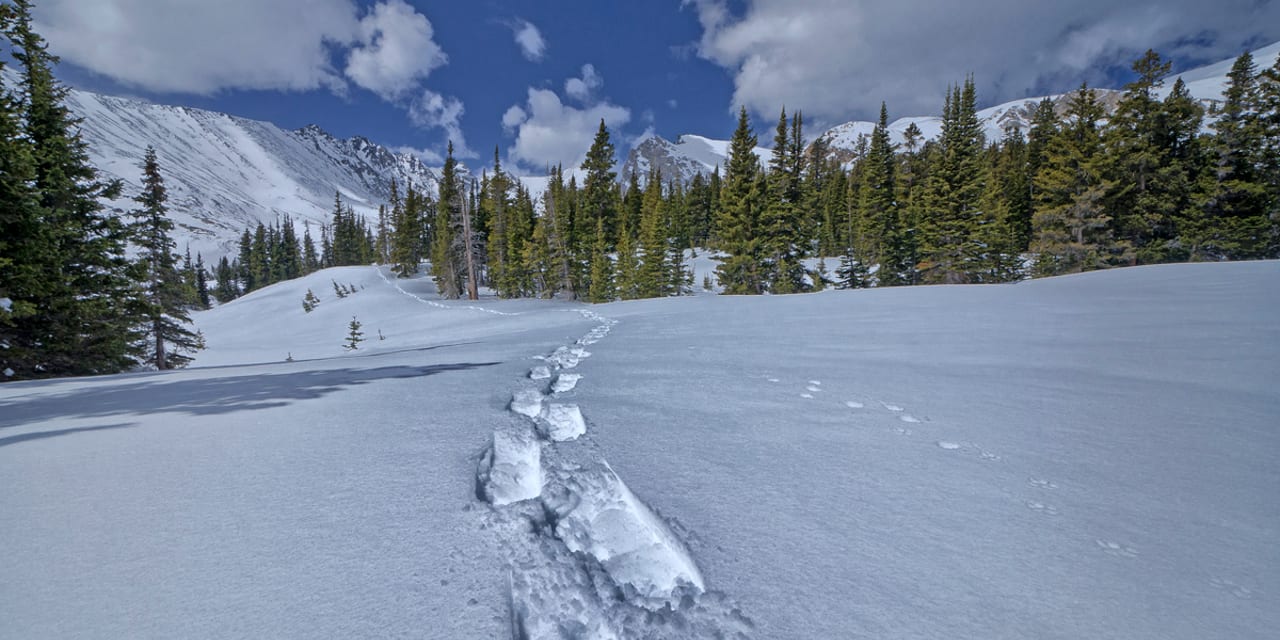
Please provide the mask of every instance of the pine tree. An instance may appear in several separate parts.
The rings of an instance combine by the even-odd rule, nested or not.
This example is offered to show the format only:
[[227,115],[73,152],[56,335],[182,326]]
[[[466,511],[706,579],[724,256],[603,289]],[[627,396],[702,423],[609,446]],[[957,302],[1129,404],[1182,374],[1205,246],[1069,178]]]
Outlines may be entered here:
[[215,275],[216,285],[212,296],[221,303],[226,303],[238,297],[240,293],[236,279],[235,270],[230,263],[225,255],[220,258],[218,265],[215,270]]
[[191,354],[204,348],[203,336],[187,327],[192,323],[186,309],[189,300],[186,284],[177,266],[176,244],[170,236],[174,224],[167,216],[167,195],[154,148],[148,147],[145,156],[141,194],[134,199],[141,207],[134,212],[136,237],[139,247],[138,266],[145,279],[145,305],[147,319],[146,332],[152,355],[147,360],[159,370],[183,367],[192,360]]
[[349,351],[353,351],[358,349],[359,343],[363,341],[363,332],[361,331],[362,325],[354,315],[348,326],[349,331],[343,348]]
[[596,239],[593,248],[591,263],[590,286],[588,296],[589,301],[593,303],[609,302],[616,297],[616,290],[614,284],[613,263],[608,254],[603,219],[597,222]]
[[[603,223],[607,239],[612,247],[618,236],[618,195],[616,181],[617,174],[613,169],[616,163],[615,148],[610,139],[610,134],[604,120],[602,119],[592,144],[581,167],[586,173],[582,189],[583,193],[583,209],[578,228],[574,230],[577,239],[586,244],[593,236],[597,223]],[[580,255],[586,255],[587,251],[579,249],[576,253]]]
[[662,180],[660,171],[656,170],[650,175],[645,191],[640,222],[640,241],[641,259],[635,280],[637,297],[644,298],[665,296],[668,279],[666,258],[668,243],[665,233],[664,217],[665,218]]
[[320,303],[319,298],[315,295],[311,289],[308,289],[304,297],[302,305],[305,312],[309,313],[315,309]]
[[1211,126],[1216,133],[1211,148],[1211,169],[1203,198],[1202,215],[1185,221],[1181,226],[1181,241],[1190,248],[1191,259],[1245,259],[1267,257],[1271,222],[1268,218],[1269,197],[1265,173],[1265,110],[1259,88],[1258,75],[1252,56],[1246,52],[1237,58],[1229,74],[1222,107],[1217,120]]
[[729,255],[718,257],[717,278],[727,294],[761,294],[765,292],[765,278],[763,262],[764,245],[758,234],[765,201],[766,189],[758,158],[753,153],[758,140],[751,131],[746,111],[744,106],[739,113],[738,124],[730,143],[729,156],[720,197],[720,205],[715,223],[718,247]]
[[979,270],[979,255],[982,250],[971,234],[986,218],[979,205],[984,186],[983,163],[985,140],[981,125],[977,117],[975,84],[971,75],[961,87],[954,87],[946,99],[936,164],[930,171],[930,184],[928,222],[922,244],[926,265],[924,279],[931,283],[962,283],[974,281]]
[[4,38],[9,46],[8,56],[20,66],[22,101],[5,95],[5,116],[0,116],[5,175],[3,221],[6,243],[23,247],[3,256],[14,263],[0,280],[1,296],[12,299],[13,312],[4,314],[4,336],[11,348],[3,350],[0,371],[13,370],[12,378],[116,372],[135,364],[138,351],[141,300],[125,250],[129,232],[122,220],[103,211],[100,202],[118,197],[120,182],[103,182],[88,161],[87,147],[65,102],[67,89],[54,79],[51,68],[58,60],[48,52],[44,40],[32,29],[31,0],[16,0],[3,6]]
[[1127,259],[1127,246],[1115,238],[1111,220],[1104,207],[1104,197],[1110,185],[1104,174],[1104,159],[1099,124],[1104,112],[1093,91],[1084,85],[1070,97],[1066,121],[1051,141],[1044,163],[1035,177],[1037,198],[1034,216],[1032,251],[1037,254],[1035,275],[1044,276],[1105,268]]
[[450,143],[439,186],[436,222],[433,226],[432,273],[440,296],[447,299],[455,299],[461,297],[462,287],[462,268],[460,252],[458,250],[461,240],[455,223],[461,216],[461,202],[466,196],[459,191],[459,181],[456,171],[456,164]]
[[201,253],[197,253],[196,267],[197,293],[197,301],[200,309],[208,310],[211,306],[211,295],[208,284],[208,273],[204,264]]
[[896,162],[893,146],[889,138],[887,107],[882,103],[878,122],[872,134],[867,156],[864,161],[863,184],[860,194],[861,217],[865,222],[871,237],[869,255],[878,262],[877,281],[882,286],[894,286],[906,283],[906,271],[911,267],[900,229],[897,195]]

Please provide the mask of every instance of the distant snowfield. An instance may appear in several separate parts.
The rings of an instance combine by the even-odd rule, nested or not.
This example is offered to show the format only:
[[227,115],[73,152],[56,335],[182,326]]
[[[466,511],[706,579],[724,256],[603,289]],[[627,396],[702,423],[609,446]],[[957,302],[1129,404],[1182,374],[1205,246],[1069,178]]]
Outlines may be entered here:
[[[1139,267],[1007,285],[899,288],[767,297],[697,296],[591,306],[547,301],[439,301],[426,279],[396,280],[374,266],[334,269],[265,289],[196,317],[211,346],[188,371],[0,385],[0,634],[17,638],[321,637],[1182,638],[1271,638],[1279,627],[1280,437],[1280,262]],[[342,347],[352,315],[362,322],[365,340],[354,353]],[[300,305],[308,287],[322,300],[310,315]],[[338,300],[330,281],[354,286],[356,293]]]

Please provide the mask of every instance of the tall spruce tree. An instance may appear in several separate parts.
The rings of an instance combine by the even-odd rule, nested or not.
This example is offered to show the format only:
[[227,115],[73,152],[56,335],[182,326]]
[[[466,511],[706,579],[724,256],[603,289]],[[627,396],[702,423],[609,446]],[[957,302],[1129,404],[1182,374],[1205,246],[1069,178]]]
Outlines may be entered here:
[[4,335],[10,347],[0,354],[1,370],[14,372],[5,379],[116,372],[133,365],[139,355],[137,325],[141,318],[138,287],[125,252],[129,229],[120,219],[103,211],[100,202],[118,197],[121,184],[101,180],[88,160],[87,147],[66,104],[67,89],[54,79],[51,66],[57,62],[32,26],[31,1],[15,0],[3,6],[3,33],[8,55],[19,65],[22,100],[6,94],[0,120],[5,169],[5,182],[4,227],[6,245],[22,247],[3,256],[12,262],[0,284],[11,301],[11,312],[4,312]]
[[142,192],[134,199],[141,207],[134,211],[135,237],[139,247],[138,266],[144,278],[145,293],[146,333],[149,349],[148,362],[159,370],[183,367],[192,360],[191,354],[204,348],[203,336],[189,328],[191,321],[187,309],[189,298],[183,276],[177,266],[176,244],[171,237],[173,223],[167,216],[167,194],[154,148],[148,147],[144,159]]
[[1044,276],[1106,268],[1127,259],[1126,245],[1115,238],[1111,218],[1106,212],[1104,199],[1110,184],[1105,174],[1102,140],[1099,128],[1104,112],[1093,91],[1083,84],[1070,98],[1065,122],[1051,141],[1044,163],[1035,177],[1037,198],[1033,222],[1032,252],[1036,253],[1035,275]]
[[461,250],[462,242],[460,226],[464,198],[468,196],[461,191],[461,182],[457,174],[456,161],[453,155],[453,144],[449,142],[448,152],[439,183],[436,220],[433,226],[432,263],[432,274],[440,296],[447,299],[455,299],[461,297],[463,289],[463,256]]
[[766,288],[764,268],[764,241],[760,236],[760,221],[766,202],[763,172],[754,151],[757,140],[750,127],[746,110],[744,106],[739,111],[738,123],[730,143],[728,160],[720,198],[720,207],[715,221],[717,244],[727,255],[717,257],[717,278],[727,294],[763,294]]

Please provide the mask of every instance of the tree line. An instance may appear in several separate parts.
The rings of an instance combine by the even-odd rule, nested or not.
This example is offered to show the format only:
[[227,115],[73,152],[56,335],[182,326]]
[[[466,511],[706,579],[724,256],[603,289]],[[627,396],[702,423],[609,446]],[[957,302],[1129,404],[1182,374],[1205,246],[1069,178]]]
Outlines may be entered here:
[[725,166],[682,183],[659,173],[617,181],[614,147],[603,121],[582,166],[583,183],[555,166],[539,208],[521,184],[503,171],[498,156],[478,181],[460,180],[450,151],[435,202],[421,194],[417,206],[392,198],[388,247],[400,276],[415,274],[419,260],[428,257],[442,296],[459,297],[474,283],[490,286],[500,297],[562,297],[595,302],[682,294],[694,287],[683,260],[694,247],[714,250],[719,284],[730,294],[794,293],[825,288],[1004,282],[1126,265],[1280,257],[1280,64],[1260,71],[1247,52],[1235,61],[1223,99],[1204,109],[1179,78],[1164,92],[1171,65],[1151,50],[1132,65],[1136,76],[1108,113],[1102,94],[1085,85],[1058,100],[1044,98],[1031,113],[1027,131],[1011,125],[1000,140],[986,140],[972,77],[947,90],[939,137],[929,140],[911,123],[894,143],[885,104],[871,135],[859,139],[850,159],[838,161],[823,138],[806,145],[802,113],[780,115],[767,165],[753,153],[758,141],[742,109]]

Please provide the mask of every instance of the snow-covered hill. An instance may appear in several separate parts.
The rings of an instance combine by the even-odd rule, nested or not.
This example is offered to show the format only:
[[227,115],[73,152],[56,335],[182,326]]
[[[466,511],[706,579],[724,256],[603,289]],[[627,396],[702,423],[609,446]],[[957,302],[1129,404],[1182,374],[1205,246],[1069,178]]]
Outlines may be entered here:
[[[1280,624],[1279,530],[1280,422],[1280,262],[1146,266],[1005,285],[886,288],[787,296],[699,296],[587,305],[538,300],[437,301],[428,278],[397,280],[378,267],[345,267],[268,287],[194,318],[211,345],[187,371],[0,384],[0,636],[19,638],[757,638],[1162,638],[1272,638]],[[366,337],[354,353],[341,348],[353,315]],[[307,288],[322,299],[310,314],[300,304]],[[353,285],[357,293],[337,299],[331,281]]]

